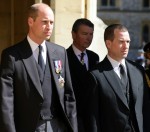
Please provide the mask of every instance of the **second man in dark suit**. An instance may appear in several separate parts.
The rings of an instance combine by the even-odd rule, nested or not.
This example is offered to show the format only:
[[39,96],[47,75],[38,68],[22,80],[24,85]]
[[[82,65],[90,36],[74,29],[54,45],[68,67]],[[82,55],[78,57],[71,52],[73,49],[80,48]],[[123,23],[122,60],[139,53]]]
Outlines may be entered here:
[[76,99],[77,105],[77,109],[79,132],[84,132],[83,122],[82,117],[83,119],[83,107],[84,101],[86,94],[85,81],[86,74],[87,70],[88,70],[94,67],[99,61],[99,56],[95,53],[92,51],[86,49],[91,45],[91,44],[93,37],[94,29],[94,25],[90,20],[83,18],[79,19],[77,19],[74,23],[72,29],[72,33],[73,43],[67,50],[69,64],[72,81],[74,91]]
[[90,111],[87,115],[87,120],[89,119],[86,132],[149,132],[149,119],[150,111],[149,107],[150,105],[148,93],[148,88],[143,67],[133,62],[126,59],[129,50],[130,42],[130,38],[129,33],[126,27],[120,24],[112,24],[105,29],[104,36],[105,43],[108,50],[108,53],[104,60],[99,63],[90,73],[89,79],[86,81],[89,85],[89,90],[91,90],[89,93],[89,102],[88,100],[89,107],[86,109]]

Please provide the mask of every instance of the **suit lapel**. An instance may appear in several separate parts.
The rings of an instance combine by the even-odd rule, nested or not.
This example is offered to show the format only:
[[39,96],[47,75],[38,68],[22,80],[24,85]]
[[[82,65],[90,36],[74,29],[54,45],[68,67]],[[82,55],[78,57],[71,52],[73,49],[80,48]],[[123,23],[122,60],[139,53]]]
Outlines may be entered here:
[[103,71],[105,78],[106,76],[106,79],[109,83],[112,88],[116,94],[125,105],[129,110],[128,102],[127,104],[127,100],[122,90],[121,89],[121,84],[117,81],[115,80],[118,80],[116,73],[115,73],[111,64],[107,58],[105,58],[103,62],[103,66],[105,70],[104,69],[104,73]]
[[[88,58],[88,65],[89,69],[92,69],[93,66],[96,65],[96,62],[93,61],[95,60],[88,50],[86,50],[86,51]],[[97,63],[98,63],[98,62],[97,61]]]
[[59,75],[57,73],[56,75],[56,70],[54,66],[54,61],[56,60],[60,60],[60,58],[59,58],[57,53],[56,55],[56,49],[53,47],[54,46],[48,43],[46,43],[48,55],[48,57],[50,61],[50,65],[52,70],[51,70],[53,78],[54,78],[55,86],[56,84],[56,89],[57,89],[60,101],[62,104],[61,100],[62,102],[64,100],[62,94],[62,90],[65,89],[61,87],[58,80],[59,79]]
[[71,45],[69,48],[69,57],[70,55],[72,59],[72,63],[76,64],[74,65],[82,66],[82,65],[75,54]]
[[36,62],[34,58],[29,44],[27,40],[27,39],[23,41],[23,44],[21,48],[20,53],[21,56],[25,66],[30,77],[32,81],[35,86],[35,87],[41,96],[42,97],[43,97],[43,93],[41,87],[41,85],[38,73],[37,68],[34,68],[38,66],[36,66]]
[[134,102],[136,102],[138,91],[138,89],[136,77],[136,72],[134,67],[127,61],[126,62],[128,72],[128,76],[130,81],[130,86],[131,84],[130,88],[132,89]]
[[[70,63],[71,67],[76,67],[74,68],[75,70],[78,69],[77,71],[80,72],[80,69],[82,73],[83,68],[84,70],[83,66],[75,54],[73,50],[72,46],[70,46],[67,51],[68,53],[68,59],[73,62]],[[75,71],[74,70],[74,72],[75,72]]]

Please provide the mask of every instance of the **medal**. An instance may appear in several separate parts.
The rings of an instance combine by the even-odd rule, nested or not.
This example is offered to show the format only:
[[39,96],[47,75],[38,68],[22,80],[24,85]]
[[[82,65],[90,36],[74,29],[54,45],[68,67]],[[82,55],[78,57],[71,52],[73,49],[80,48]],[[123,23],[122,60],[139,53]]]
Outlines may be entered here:
[[54,62],[55,72],[58,74],[60,74],[62,70],[62,64],[61,60],[55,60]]
[[64,87],[64,82],[65,84],[64,78],[60,75],[59,79],[58,80],[61,87]]

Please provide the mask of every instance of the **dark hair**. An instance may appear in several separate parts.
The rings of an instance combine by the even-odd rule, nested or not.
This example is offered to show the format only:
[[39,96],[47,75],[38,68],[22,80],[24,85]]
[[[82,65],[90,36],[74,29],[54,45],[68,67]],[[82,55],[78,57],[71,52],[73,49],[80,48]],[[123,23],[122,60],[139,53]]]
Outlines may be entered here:
[[110,25],[105,29],[104,34],[104,41],[109,40],[113,41],[114,37],[114,30],[117,29],[121,30],[122,31],[128,31],[128,29],[124,26],[120,24],[114,24]]
[[77,32],[79,28],[80,25],[85,25],[90,27],[94,29],[94,24],[89,20],[85,18],[79,18],[81,19],[77,19],[74,23],[72,29],[73,32]]

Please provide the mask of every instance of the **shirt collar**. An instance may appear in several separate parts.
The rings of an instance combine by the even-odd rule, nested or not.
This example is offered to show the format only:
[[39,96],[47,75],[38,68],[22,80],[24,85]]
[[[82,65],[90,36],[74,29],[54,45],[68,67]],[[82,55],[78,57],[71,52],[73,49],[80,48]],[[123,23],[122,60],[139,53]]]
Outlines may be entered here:
[[125,59],[124,59],[120,62],[117,61],[112,58],[108,55],[107,56],[108,60],[109,60],[112,65],[112,66],[114,69],[119,67],[120,63],[121,64],[126,68],[125,61]]
[[[80,55],[82,53],[79,49],[78,50],[74,44],[72,44],[72,47],[74,52],[76,56]],[[86,53],[86,50],[84,50],[83,53],[87,54]]]
[[[29,43],[32,50],[33,53],[37,48],[38,48],[39,44],[35,43],[28,35],[27,38],[27,39]],[[46,52],[46,48],[45,39],[41,44],[43,48],[43,52]]]

